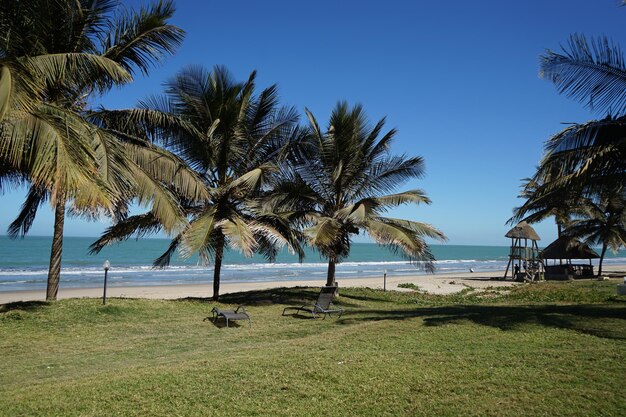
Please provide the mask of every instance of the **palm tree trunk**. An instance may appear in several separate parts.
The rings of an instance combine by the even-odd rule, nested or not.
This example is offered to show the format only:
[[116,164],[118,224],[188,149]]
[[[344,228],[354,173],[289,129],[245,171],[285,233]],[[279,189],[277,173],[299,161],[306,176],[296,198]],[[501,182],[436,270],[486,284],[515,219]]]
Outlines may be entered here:
[[[556,221],[557,227],[557,238],[560,238],[562,234],[562,225],[558,220]],[[562,259],[559,259],[559,265],[561,265],[563,264]]]
[[334,286],[335,284],[335,267],[336,263],[335,259],[331,258],[329,258],[328,269],[326,286]]
[[608,245],[605,243],[603,243],[601,254],[599,262],[598,272],[597,276],[600,277],[602,273],[602,265]]
[[52,301],[56,300],[59,287],[62,256],[65,203],[64,199],[58,199],[55,208],[55,215],[54,232],[53,234],[47,286],[46,299],[48,301]]
[[225,242],[223,237],[224,236],[220,237],[216,247],[215,258],[214,272],[213,283],[213,300],[218,301],[219,297],[220,279],[222,262]]

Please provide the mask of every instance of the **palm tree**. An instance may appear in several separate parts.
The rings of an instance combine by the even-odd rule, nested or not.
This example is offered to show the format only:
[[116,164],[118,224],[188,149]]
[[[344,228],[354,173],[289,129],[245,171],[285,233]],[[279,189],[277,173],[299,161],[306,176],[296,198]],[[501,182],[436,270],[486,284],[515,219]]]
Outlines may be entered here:
[[[245,83],[236,82],[224,67],[215,67],[211,73],[199,67],[189,67],[167,82],[165,96],[153,98],[143,103],[142,110],[133,111],[131,117],[151,131],[153,140],[176,153],[202,177],[209,190],[209,196],[205,201],[197,202],[183,201],[185,212],[191,219],[190,224],[173,238],[167,251],[155,261],[155,266],[163,267],[168,265],[173,254],[178,250],[186,258],[197,252],[204,261],[214,260],[213,287],[213,299],[218,300],[219,296],[221,267],[226,246],[240,250],[247,256],[259,251],[272,261],[280,246],[286,245],[303,257],[296,234],[291,228],[288,215],[264,210],[261,198],[277,170],[276,164],[284,153],[292,137],[298,133],[297,124],[298,116],[293,108],[279,108],[276,85],[263,90],[258,96],[254,95],[256,72],[252,73]],[[151,233],[160,229],[159,221],[150,213],[131,217],[110,228],[91,248],[95,252],[101,250],[104,246],[128,237],[134,233]]]
[[524,221],[532,224],[541,221],[553,216],[557,227],[558,238],[562,235],[563,230],[568,227],[571,222],[572,217],[583,210],[585,199],[581,198],[579,190],[571,188],[559,188],[549,192],[543,192],[542,184],[538,183],[532,178],[526,178],[523,182],[522,191],[519,197],[527,199],[523,205],[514,209],[514,215],[506,222],[512,225]]
[[97,217],[104,212],[117,213],[116,207],[136,195],[141,203],[151,203],[156,216],[172,230],[183,225],[184,218],[173,195],[161,187],[163,181],[173,181],[181,191],[196,190],[195,197],[202,195],[201,184],[197,184],[193,175],[180,168],[182,163],[138,138],[133,138],[92,124],[87,108],[90,97],[131,80],[133,72],[145,72],[163,56],[172,52],[182,39],[182,30],[167,24],[174,11],[172,1],[161,1],[135,12],[125,11],[116,14],[117,2],[107,0],[85,1],[62,0],[52,1],[17,2],[11,12],[0,13],[0,27],[4,29],[0,54],[3,80],[15,85],[28,85],[34,88],[13,89],[21,93],[8,95],[1,104],[5,110],[0,142],[0,162],[18,172],[31,184],[28,196],[16,221],[10,226],[9,233],[14,236],[27,233],[39,206],[48,199],[56,212],[46,299],[56,299],[60,277],[64,220],[67,203],[74,213]]
[[314,116],[307,110],[310,127],[309,141],[296,152],[292,152],[293,168],[286,173],[286,179],[273,195],[274,207],[299,214],[294,220],[305,226],[304,234],[309,244],[317,249],[328,261],[327,285],[335,285],[335,266],[349,255],[352,237],[362,231],[367,233],[379,244],[405,256],[410,262],[421,263],[432,272],[434,258],[423,238],[427,237],[445,241],[445,236],[438,230],[430,225],[414,221],[385,217],[381,215],[388,209],[408,203],[431,203],[422,190],[412,190],[391,194],[387,194],[406,180],[423,177],[423,159],[419,157],[394,156],[389,154],[390,144],[397,131],[392,129],[379,138],[386,119],[381,120],[371,128],[361,105],[357,105],[350,109],[347,103],[339,102],[333,111],[326,132],[322,132]]
[[622,247],[626,246],[626,189],[620,186],[609,187],[601,194],[588,203],[584,217],[573,221],[572,225],[566,230],[566,234],[573,237],[584,238],[588,244],[593,245],[601,244],[602,248],[599,263],[598,276],[602,275],[602,265],[607,249],[611,249],[615,253]]
[[606,38],[591,39],[589,43],[584,36],[575,34],[570,37],[568,45],[560,52],[548,51],[541,56],[540,75],[554,83],[559,92],[579,101],[591,110],[609,113],[602,119],[572,125],[551,137],[546,143],[544,156],[534,176],[528,180],[522,196],[528,198],[523,206],[516,209],[512,221],[523,218],[528,221],[538,221],[550,215],[555,216],[561,235],[561,225],[566,225],[573,215],[580,227],[580,217],[594,213],[592,218],[598,218],[593,202],[607,193],[626,186],[626,65],[621,49]]
[[592,194],[606,182],[626,184],[626,65],[621,49],[606,38],[593,39],[588,42],[584,36],[575,34],[571,36],[567,47],[560,53],[549,51],[541,57],[540,75],[554,83],[560,92],[579,101],[592,110],[609,113],[602,119],[580,124],[574,124],[553,136],[546,145],[546,154],[537,173],[535,178],[544,184],[542,191],[549,192],[555,188],[574,186]]

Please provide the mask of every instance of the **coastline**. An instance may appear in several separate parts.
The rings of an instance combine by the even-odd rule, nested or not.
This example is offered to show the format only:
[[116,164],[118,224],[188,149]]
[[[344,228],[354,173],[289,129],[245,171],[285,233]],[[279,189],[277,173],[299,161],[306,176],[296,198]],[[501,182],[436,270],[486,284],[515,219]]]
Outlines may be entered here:
[[[515,286],[521,284],[510,280],[504,281],[491,279],[504,276],[504,270],[489,272],[436,274],[432,275],[397,276],[388,276],[386,289],[396,291],[411,291],[397,286],[403,283],[411,283],[417,285],[420,290],[433,294],[449,294],[461,291],[468,287],[479,290],[489,287]],[[107,298],[177,299],[191,297],[208,298],[212,296],[212,282],[208,281],[204,284],[188,284],[145,286],[113,286],[107,287]],[[224,294],[268,289],[284,287],[322,287],[325,283],[325,278],[305,280],[222,283],[219,293]],[[45,290],[12,291],[0,292],[0,304],[24,301],[45,301]],[[103,287],[93,288],[65,288],[60,287],[57,299],[80,298],[102,298]],[[339,287],[365,287],[383,289],[383,277],[367,278],[351,278],[338,280]],[[603,267],[605,273],[626,275],[626,264],[616,264]]]

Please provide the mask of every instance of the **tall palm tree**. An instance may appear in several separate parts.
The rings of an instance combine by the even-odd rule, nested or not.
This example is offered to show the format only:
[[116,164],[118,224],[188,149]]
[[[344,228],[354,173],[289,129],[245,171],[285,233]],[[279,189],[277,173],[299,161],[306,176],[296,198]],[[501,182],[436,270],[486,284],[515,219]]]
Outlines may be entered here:
[[[5,112],[0,139],[0,162],[21,173],[31,186],[21,212],[8,231],[14,236],[27,232],[40,205],[48,199],[56,212],[46,299],[56,299],[60,277],[64,220],[67,203],[74,213],[96,216],[104,212],[115,213],[118,205],[135,195],[141,203],[151,203],[156,216],[171,229],[182,227],[184,218],[173,195],[161,187],[163,181],[173,181],[181,190],[196,191],[195,198],[202,194],[202,188],[191,173],[179,168],[182,164],[138,138],[133,139],[96,125],[89,120],[88,102],[94,95],[131,80],[136,71],[145,72],[163,56],[172,52],[182,39],[182,31],[167,23],[175,10],[171,1],[161,1],[136,11],[118,9],[117,2],[108,0],[82,1],[67,0],[45,1],[19,2],[11,12],[0,13],[0,27],[4,29],[0,55],[3,72],[13,85],[32,85],[32,89],[22,89],[27,93],[13,94],[0,103],[11,113]],[[165,178],[174,172],[177,176]]]
[[598,218],[593,201],[626,185],[626,65],[621,49],[605,37],[588,40],[582,35],[574,34],[561,52],[548,51],[541,56],[540,75],[554,83],[559,92],[577,100],[593,111],[608,114],[602,119],[579,124],[573,124],[550,138],[545,144],[545,154],[535,174],[527,183],[524,195],[527,199],[523,206],[516,209],[512,220],[524,218],[531,221],[537,221],[551,215],[555,216],[558,224],[565,224],[572,216],[580,218],[596,212],[591,218]]
[[571,226],[566,230],[566,234],[573,237],[584,238],[588,244],[596,245],[600,244],[602,247],[598,271],[598,276],[602,275],[602,265],[607,249],[617,252],[621,248],[626,246],[626,189],[620,185],[615,187],[609,187],[601,194],[588,203],[584,217],[574,220]]
[[389,154],[390,146],[396,130],[392,129],[380,137],[386,119],[381,119],[375,126],[370,126],[364,111],[359,104],[350,109],[347,103],[341,101],[334,109],[325,133],[321,130],[314,116],[307,110],[310,128],[309,141],[296,152],[292,152],[293,168],[286,174],[287,179],[275,192],[273,198],[274,206],[299,214],[294,220],[305,226],[304,234],[308,243],[328,259],[327,285],[335,285],[335,266],[349,255],[352,238],[362,231],[367,233],[379,244],[399,253],[412,262],[421,263],[429,270],[433,270],[433,256],[423,238],[427,237],[445,241],[445,236],[433,226],[419,222],[382,216],[388,209],[408,203],[431,203],[422,190],[410,190],[392,194],[387,194],[407,180],[423,177],[423,159],[419,157],[394,156]]
[[[252,73],[246,82],[236,82],[224,67],[215,67],[211,73],[200,67],[189,67],[167,82],[165,95],[144,102],[141,110],[133,111],[130,117],[150,131],[154,141],[177,154],[201,176],[209,190],[209,197],[202,202],[183,201],[185,212],[190,218],[190,224],[173,238],[167,251],[155,261],[155,266],[163,267],[169,264],[173,254],[178,250],[185,258],[197,252],[204,261],[214,260],[213,287],[213,299],[219,299],[221,267],[226,246],[238,249],[248,256],[258,251],[271,260],[276,256],[278,248],[285,245],[303,257],[296,233],[291,229],[288,216],[264,210],[261,198],[266,191],[289,142],[298,133],[297,124],[298,116],[293,108],[279,108],[276,85],[263,90],[257,97],[254,93],[256,72]],[[128,237],[134,233],[150,233],[160,229],[159,221],[150,213],[131,217],[110,228],[91,248],[95,252],[101,250],[104,246]]]

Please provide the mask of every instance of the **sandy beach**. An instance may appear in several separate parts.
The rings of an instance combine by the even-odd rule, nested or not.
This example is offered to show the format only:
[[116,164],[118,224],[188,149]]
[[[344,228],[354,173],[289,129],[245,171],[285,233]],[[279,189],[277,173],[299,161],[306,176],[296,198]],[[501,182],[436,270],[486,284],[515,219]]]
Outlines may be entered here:
[[[403,283],[412,283],[416,285],[422,290],[432,294],[448,294],[458,292],[468,287],[479,290],[489,287],[515,286],[522,284],[508,280],[493,280],[504,276],[504,271],[484,272],[387,277],[386,290],[411,291],[397,286]],[[156,299],[176,299],[190,297],[212,297],[212,282],[207,281],[204,285],[132,286],[117,287],[113,286],[107,288],[107,297],[141,298]],[[224,294],[284,287],[296,287],[300,286],[317,287],[325,285],[325,279],[311,280],[252,282],[222,283],[220,293]],[[0,304],[19,301],[32,301],[45,300],[45,290],[0,292]],[[58,299],[77,298],[95,298],[102,297],[102,287],[96,288],[73,288],[65,289],[61,287],[58,294]],[[355,278],[338,280],[340,287],[365,287],[383,289],[383,277],[375,278]],[[604,267],[603,275],[615,277],[626,275],[626,265],[611,265]]]

